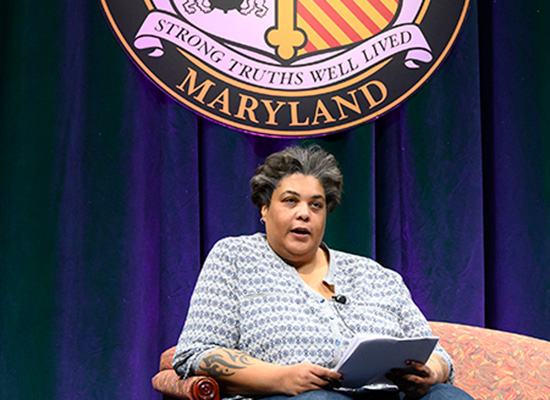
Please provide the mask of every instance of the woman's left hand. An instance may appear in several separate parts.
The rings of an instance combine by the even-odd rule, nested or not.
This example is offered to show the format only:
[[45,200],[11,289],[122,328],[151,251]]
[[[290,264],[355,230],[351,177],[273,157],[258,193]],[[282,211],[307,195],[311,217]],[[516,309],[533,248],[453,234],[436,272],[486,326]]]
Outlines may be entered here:
[[434,371],[426,364],[413,361],[407,361],[406,368],[395,368],[390,370],[386,375],[386,377],[396,384],[402,392],[404,392],[408,398],[415,399],[420,398],[426,394],[432,386],[438,383],[438,374]]

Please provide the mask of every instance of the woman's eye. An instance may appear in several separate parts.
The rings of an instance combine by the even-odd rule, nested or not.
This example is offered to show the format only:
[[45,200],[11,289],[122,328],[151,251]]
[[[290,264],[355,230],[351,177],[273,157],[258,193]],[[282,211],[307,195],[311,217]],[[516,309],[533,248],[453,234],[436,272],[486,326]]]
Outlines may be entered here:
[[294,203],[297,201],[293,198],[288,198],[282,201],[285,201],[283,202],[290,203]]

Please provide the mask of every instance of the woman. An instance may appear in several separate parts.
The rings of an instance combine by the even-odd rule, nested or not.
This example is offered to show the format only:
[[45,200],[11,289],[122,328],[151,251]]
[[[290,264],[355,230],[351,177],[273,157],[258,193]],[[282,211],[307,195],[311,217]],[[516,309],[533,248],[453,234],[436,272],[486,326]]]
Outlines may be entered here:
[[[360,333],[372,333],[397,337],[430,336],[431,332],[426,320],[413,302],[400,276],[369,259],[329,249],[322,241],[327,216],[340,202],[343,179],[334,157],[317,146],[307,148],[293,147],[271,155],[257,169],[251,181],[252,201],[260,210],[266,233],[224,239],[215,244],[206,260],[194,290],[188,316],[178,344],[173,363],[177,372],[185,377],[195,374],[213,376],[220,382],[225,395],[249,397],[293,396],[348,400],[352,397],[400,399],[396,391],[374,391],[349,392],[333,390],[343,378],[340,374],[332,370],[351,338]],[[410,360],[400,369],[389,370],[387,376],[407,398],[441,398],[471,399],[467,394],[447,384],[453,381],[454,367],[447,353],[438,345],[426,365]]]

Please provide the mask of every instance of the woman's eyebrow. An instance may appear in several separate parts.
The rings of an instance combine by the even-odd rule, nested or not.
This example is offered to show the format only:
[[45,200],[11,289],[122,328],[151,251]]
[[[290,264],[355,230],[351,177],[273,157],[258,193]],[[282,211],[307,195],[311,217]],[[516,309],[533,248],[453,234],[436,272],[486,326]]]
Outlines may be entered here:
[[[298,197],[301,197],[300,194],[292,190],[286,190],[280,194],[282,195],[280,196],[288,194],[294,195]],[[310,197],[313,199],[323,199],[324,201],[324,196],[320,194]]]

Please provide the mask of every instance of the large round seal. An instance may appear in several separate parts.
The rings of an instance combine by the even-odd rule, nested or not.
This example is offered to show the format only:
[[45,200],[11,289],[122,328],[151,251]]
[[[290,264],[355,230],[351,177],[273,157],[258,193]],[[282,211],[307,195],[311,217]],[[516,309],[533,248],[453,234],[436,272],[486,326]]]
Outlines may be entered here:
[[207,118],[232,128],[261,135],[302,137],[328,134],[350,128],[373,120],[403,102],[428,80],[449,52],[464,22],[470,0],[140,0],[101,0],[102,7],[112,29],[129,56],[152,81],[178,102]]

